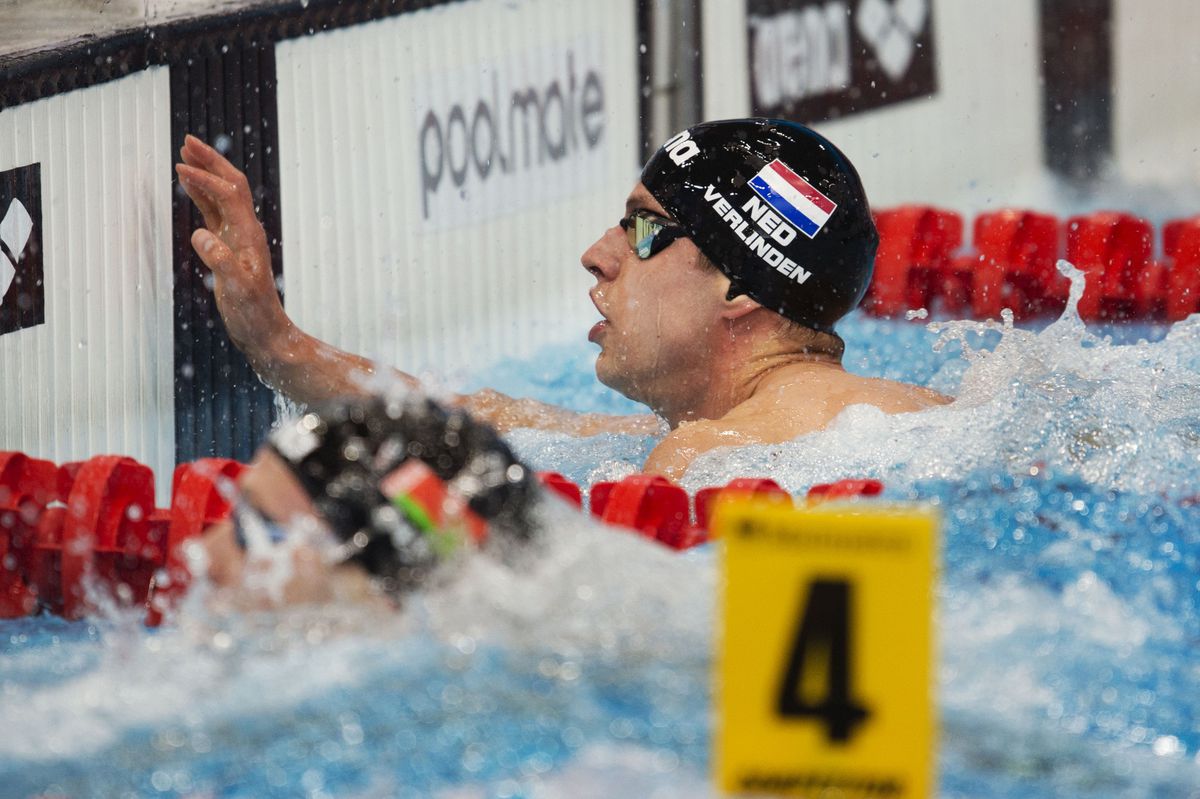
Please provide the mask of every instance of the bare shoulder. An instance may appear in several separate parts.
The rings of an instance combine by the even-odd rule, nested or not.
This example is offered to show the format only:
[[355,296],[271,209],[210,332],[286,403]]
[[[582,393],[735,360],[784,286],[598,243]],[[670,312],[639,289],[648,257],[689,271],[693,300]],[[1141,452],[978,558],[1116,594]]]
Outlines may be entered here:
[[761,438],[724,420],[702,420],[681,424],[667,435],[649,454],[643,469],[646,473],[661,474],[673,479],[679,479],[698,455],[715,448],[742,446],[761,442]]
[[859,401],[877,406],[886,413],[903,413],[923,410],[952,402],[953,398],[931,389],[911,384],[879,378],[862,378],[865,382],[861,387],[862,397]]

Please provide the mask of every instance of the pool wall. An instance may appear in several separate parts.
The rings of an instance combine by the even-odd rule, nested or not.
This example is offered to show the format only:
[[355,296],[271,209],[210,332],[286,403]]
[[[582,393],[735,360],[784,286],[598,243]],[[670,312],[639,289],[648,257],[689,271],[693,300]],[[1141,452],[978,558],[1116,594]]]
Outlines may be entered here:
[[527,354],[590,311],[579,256],[595,234],[613,223],[642,157],[637,3],[549,2],[245,2],[213,14],[155,21],[59,42],[50,17],[40,46],[0,54],[0,229],[4,237],[0,370],[6,389],[0,421],[0,447],[62,462],[118,451],[150,465],[159,477],[159,501],[166,501],[173,465],[212,454],[247,460],[277,414],[275,399],[230,344],[213,304],[210,276],[189,247],[190,234],[202,221],[175,183],[173,165],[185,133],[195,133],[216,145],[246,172],[267,232],[285,304],[303,325],[329,341],[414,369],[469,366],[504,353]]
[[[97,25],[98,35],[60,39],[52,24],[38,46],[0,46],[0,215],[21,199],[33,205],[31,243],[0,261],[0,374],[5,388],[0,447],[64,463],[107,451],[132,455],[159,474],[160,502],[173,464],[213,455],[247,459],[277,414],[273,396],[230,345],[188,238],[201,220],[174,184],[175,150],[189,131],[215,142],[246,170],[270,239],[285,304],[301,325],[324,339],[415,371],[469,369],[504,354],[526,356],[548,342],[581,337],[594,317],[578,255],[614,220],[654,135],[706,118],[774,112],[816,123],[844,147],[862,172],[876,207],[915,200],[970,212],[1011,205],[1045,206],[1051,173],[1077,179],[1080,197],[1103,175],[1134,185],[1171,178],[1194,181],[1200,162],[1189,135],[1200,116],[1200,97],[1169,90],[1168,75],[1189,74],[1195,57],[1184,33],[1197,12],[1182,0],[1041,3],[948,1],[627,0],[603,4],[578,0],[466,0],[455,2],[230,0],[203,13]],[[1082,119],[1093,126],[1064,145],[1062,131]],[[35,15],[20,30],[36,30],[36,4],[6,12]],[[1092,162],[1108,165],[1104,174],[1076,174]],[[775,50],[756,44],[771,29]]]
[[289,310],[302,328],[333,344],[411,369],[476,367],[507,355],[526,356],[595,313],[586,294],[592,280],[579,264],[580,255],[618,216],[639,168],[635,4],[532,0],[514,5],[498,3],[463,3],[280,43],[278,49],[281,189]]
[[29,201],[32,185],[21,186],[23,197],[0,198],[10,219],[18,212],[12,202],[40,205],[37,222],[18,266],[24,268],[40,257],[45,280],[14,300],[44,307],[44,322],[0,336],[0,379],[4,386],[0,426],[1,448],[46,453],[67,461],[103,451],[130,452],[168,476],[174,461],[171,220],[169,117],[169,71],[160,65],[108,82],[0,111],[0,170],[28,167],[40,189],[40,204]]

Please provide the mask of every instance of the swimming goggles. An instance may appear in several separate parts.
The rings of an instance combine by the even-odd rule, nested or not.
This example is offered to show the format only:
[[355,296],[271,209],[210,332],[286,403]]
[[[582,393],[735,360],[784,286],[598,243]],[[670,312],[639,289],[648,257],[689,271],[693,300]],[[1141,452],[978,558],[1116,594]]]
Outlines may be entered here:
[[235,539],[238,546],[244,551],[251,549],[261,551],[283,542],[288,536],[287,530],[281,525],[269,519],[244,499],[240,497],[234,503],[231,514]]
[[296,526],[287,527],[267,517],[259,510],[242,497],[234,503],[231,514],[235,541],[243,551],[260,556],[273,552],[286,541],[300,540],[316,550],[326,565],[335,566],[345,563],[361,551],[369,541],[367,535],[356,536],[346,542],[340,542],[325,528],[300,523]]
[[688,237],[685,227],[643,210],[636,210],[620,220],[619,225],[625,231],[630,246],[641,260],[646,260],[656,255],[677,239]]

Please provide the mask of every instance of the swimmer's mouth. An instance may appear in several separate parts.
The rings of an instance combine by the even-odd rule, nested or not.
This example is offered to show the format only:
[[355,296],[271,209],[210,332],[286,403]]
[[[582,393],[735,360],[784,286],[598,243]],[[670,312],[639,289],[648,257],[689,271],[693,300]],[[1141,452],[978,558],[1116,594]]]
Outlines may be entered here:
[[590,330],[588,336],[589,342],[598,343],[598,340],[607,329],[608,325],[607,320],[601,320],[594,325]]
[[593,303],[600,314],[602,319],[591,328],[588,334],[588,340],[591,342],[597,342],[598,338],[607,330],[609,324],[609,320],[596,302],[594,297],[592,297]]

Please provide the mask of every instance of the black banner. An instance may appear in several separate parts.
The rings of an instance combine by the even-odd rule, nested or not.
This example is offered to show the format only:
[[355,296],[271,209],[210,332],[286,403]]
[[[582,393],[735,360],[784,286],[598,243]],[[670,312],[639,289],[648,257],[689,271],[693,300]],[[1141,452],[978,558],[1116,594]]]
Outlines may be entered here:
[[805,123],[832,119],[936,93],[936,74],[933,41],[932,0],[748,0],[748,20],[751,103],[753,115],[788,118]]
[[45,323],[44,277],[42,243],[40,163],[0,172],[0,335]]
[[[178,187],[174,195],[174,313],[176,457],[180,463],[214,455],[248,462],[271,427],[275,414],[274,394],[258,377],[229,339],[216,307],[209,272],[192,249],[189,236],[204,222],[195,206]],[[172,152],[177,152],[188,132],[210,142],[245,172],[266,229],[276,276],[282,274],[275,47],[269,43],[226,43],[216,39],[198,42],[183,64],[173,66],[170,73]]]

